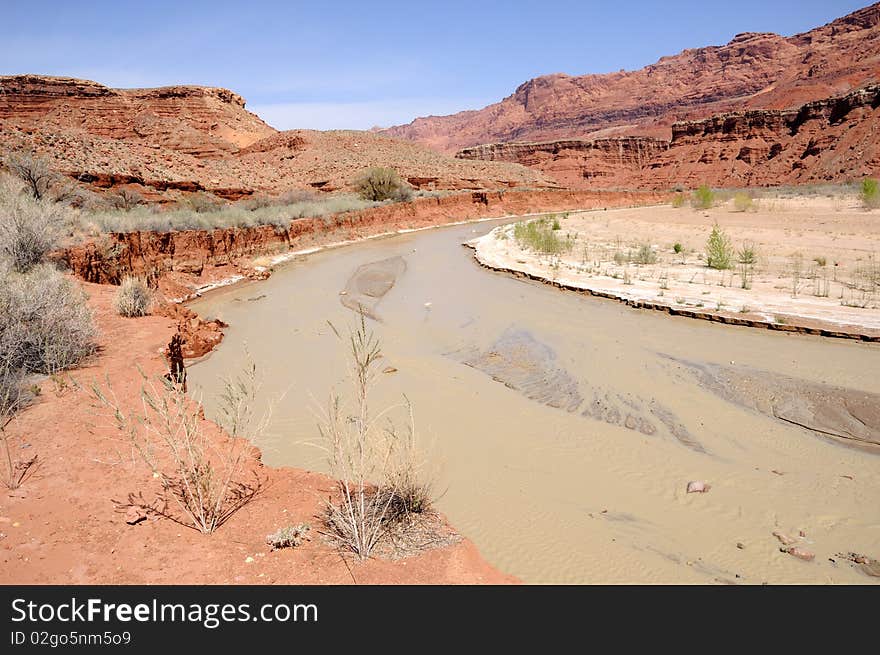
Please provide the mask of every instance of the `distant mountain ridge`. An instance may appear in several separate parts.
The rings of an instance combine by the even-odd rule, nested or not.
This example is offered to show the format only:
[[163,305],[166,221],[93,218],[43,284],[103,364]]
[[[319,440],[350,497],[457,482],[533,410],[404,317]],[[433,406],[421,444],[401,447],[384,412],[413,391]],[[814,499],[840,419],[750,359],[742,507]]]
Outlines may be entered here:
[[416,118],[412,123],[385,129],[383,133],[413,141],[446,153],[487,143],[530,142],[629,135],[669,138],[674,121],[703,119],[715,114],[752,109],[785,109],[848,92],[855,87],[880,81],[880,2],[804,33],[789,37],[763,32],[740,33],[725,45],[684,50],[639,70],[596,75],[573,76],[557,74],[534,78],[519,86],[511,96],[484,108],[440,117]]

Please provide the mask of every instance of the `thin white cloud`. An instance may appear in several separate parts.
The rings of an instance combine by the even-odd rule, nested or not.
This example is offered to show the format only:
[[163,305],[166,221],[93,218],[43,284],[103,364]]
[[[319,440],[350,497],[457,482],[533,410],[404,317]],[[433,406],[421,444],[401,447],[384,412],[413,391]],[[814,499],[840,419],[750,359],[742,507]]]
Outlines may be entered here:
[[477,109],[493,102],[485,99],[444,99],[418,98],[374,101],[285,103],[249,105],[248,109],[277,129],[314,129],[318,130],[341,129],[367,129],[377,126],[385,127],[407,123],[420,116],[449,114],[468,109]]

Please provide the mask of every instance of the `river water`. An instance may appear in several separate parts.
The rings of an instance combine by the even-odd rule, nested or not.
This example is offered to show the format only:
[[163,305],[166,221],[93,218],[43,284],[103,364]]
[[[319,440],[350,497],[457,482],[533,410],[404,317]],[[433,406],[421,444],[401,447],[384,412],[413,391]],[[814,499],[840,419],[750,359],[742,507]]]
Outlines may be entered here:
[[[687,363],[738,367],[880,394],[880,349],[875,345],[722,325],[639,310],[481,269],[462,243],[499,225],[494,221],[411,233],[314,253],[280,266],[270,279],[218,290],[189,305],[207,319],[217,317],[229,324],[221,347],[190,369],[189,378],[211,415],[222,376],[240,369],[250,356],[263,379],[258,413],[272,405],[270,425],[258,443],[268,464],[326,471],[316,425],[332,389],[348,393],[346,350],[332,328],[344,335],[357,316],[341,302],[358,267],[400,256],[396,282],[376,304],[370,324],[382,342],[386,365],[397,370],[381,376],[372,403],[377,408],[398,404],[405,393],[414,408],[418,438],[437,477],[438,507],[493,565],[532,583],[866,582],[871,580],[834,556],[842,550],[880,554],[880,456],[844,446],[728,400],[702,384]],[[772,531],[806,535],[799,541],[818,555],[812,563],[782,553]],[[710,483],[708,493],[684,493],[691,479]]]

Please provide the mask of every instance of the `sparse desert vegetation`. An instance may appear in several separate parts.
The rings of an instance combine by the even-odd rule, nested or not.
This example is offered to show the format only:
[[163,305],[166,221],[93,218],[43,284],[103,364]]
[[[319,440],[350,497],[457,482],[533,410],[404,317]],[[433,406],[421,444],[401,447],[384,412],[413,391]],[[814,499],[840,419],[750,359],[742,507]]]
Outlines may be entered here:
[[556,233],[561,229],[556,215],[546,217],[517,223],[514,227],[513,232],[514,239],[521,247],[529,249],[541,255],[558,255],[570,251],[574,245],[570,236],[560,236]]
[[[713,197],[726,196],[734,205],[719,202],[701,212],[676,212],[674,207],[609,211],[607,216],[596,214],[573,215],[565,224],[565,249],[556,244],[541,247],[548,234],[548,217],[497,229],[491,248],[513,268],[526,268],[556,281],[569,281],[629,297],[654,298],[665,304],[743,313],[742,308],[771,320],[775,314],[811,319],[880,328],[880,278],[877,253],[880,249],[880,230],[869,214],[861,211],[863,200],[856,185],[830,186],[808,187],[801,196],[792,188],[761,190],[761,203],[752,203],[746,211],[736,211],[736,194],[713,192]],[[657,243],[673,243],[670,249],[655,247]],[[543,256],[549,252],[559,254],[549,259]]]

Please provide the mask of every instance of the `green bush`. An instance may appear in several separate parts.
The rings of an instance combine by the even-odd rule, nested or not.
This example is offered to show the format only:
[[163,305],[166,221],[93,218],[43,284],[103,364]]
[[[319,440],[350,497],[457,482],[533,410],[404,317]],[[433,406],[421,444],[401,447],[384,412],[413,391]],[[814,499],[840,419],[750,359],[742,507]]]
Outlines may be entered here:
[[696,209],[709,209],[713,206],[715,199],[715,193],[706,185],[702,185],[692,193],[691,202],[692,206]]
[[734,195],[734,207],[737,212],[745,212],[751,210],[753,206],[753,200],[746,192],[741,192]]
[[880,207],[880,184],[877,179],[870,178],[866,178],[862,180],[860,191],[860,197],[865,208],[870,209]]
[[686,198],[683,193],[679,192],[674,195],[671,201],[671,206],[674,208],[681,208],[685,203]]
[[390,168],[376,167],[363,172],[354,182],[355,189],[362,198],[366,200],[379,202],[388,200],[397,201],[405,201],[412,198],[412,188],[407,182],[403,181],[395,170]]
[[711,232],[706,245],[707,265],[711,268],[721,270],[730,269],[733,251],[729,237],[721,229],[716,222]]
[[683,253],[683,246],[681,243],[677,242],[673,244],[673,249],[674,253],[679,254]]
[[514,237],[520,247],[527,248],[541,254],[560,254],[571,251],[573,245],[573,240],[569,238],[560,238],[546,217],[535,220],[517,223],[514,227]]

